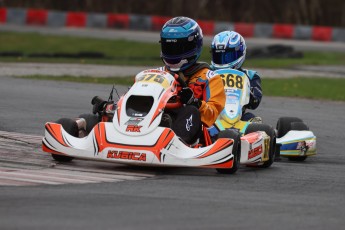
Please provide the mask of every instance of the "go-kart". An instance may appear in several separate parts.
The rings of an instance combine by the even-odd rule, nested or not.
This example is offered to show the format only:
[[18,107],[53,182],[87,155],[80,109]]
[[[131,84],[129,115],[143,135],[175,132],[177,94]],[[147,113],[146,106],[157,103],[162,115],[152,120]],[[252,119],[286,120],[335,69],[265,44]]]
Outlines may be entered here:
[[250,99],[250,83],[246,74],[240,71],[232,69],[220,69],[215,72],[220,75],[222,79],[226,96],[226,102],[225,107],[217,119],[214,126],[210,131],[211,135],[220,131],[230,130],[239,133],[241,137],[240,140],[241,152],[240,163],[244,165],[265,168],[270,167],[274,161],[276,146],[276,131],[269,125],[258,122],[245,121],[241,120],[242,114]]
[[241,133],[241,154],[240,163],[249,166],[255,166],[265,168],[270,167],[274,161],[276,156],[288,157],[290,160],[301,161],[305,160],[307,156],[316,154],[316,137],[309,129],[307,125],[300,119],[295,117],[285,117],[279,118],[275,131],[270,125],[248,121],[242,121],[241,119],[244,108],[248,103],[250,98],[250,85],[248,77],[242,72],[230,69],[225,69],[216,71],[222,78],[226,95],[226,104],[224,109],[216,120],[214,132],[228,130],[233,130]]
[[[56,122],[46,122],[45,127],[45,133],[42,146],[43,151],[51,153],[53,158],[58,161],[70,161],[74,158],[97,160],[127,164],[162,166],[200,167],[215,168],[218,172],[231,174],[236,172],[239,166],[240,149],[239,142],[240,135],[228,131],[220,132],[216,139],[211,139],[206,128],[202,126],[202,133],[199,144],[190,146],[177,136],[171,128],[162,124],[162,117],[168,111],[183,106],[179,101],[178,93],[181,87],[186,87],[185,82],[177,75],[172,75],[167,72],[152,69],[143,71],[136,75],[135,82],[128,91],[115,103],[110,99],[100,114],[101,119],[100,123],[93,115],[84,115],[76,119],[61,118]],[[92,104],[96,104],[101,100],[96,97],[92,100]]]

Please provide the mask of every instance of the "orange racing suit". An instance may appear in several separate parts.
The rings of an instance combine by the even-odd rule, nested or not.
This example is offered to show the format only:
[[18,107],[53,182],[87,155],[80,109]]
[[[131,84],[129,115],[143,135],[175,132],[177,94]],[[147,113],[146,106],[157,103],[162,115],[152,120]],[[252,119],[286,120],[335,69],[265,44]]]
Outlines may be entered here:
[[[217,118],[225,106],[226,96],[224,92],[224,87],[220,76],[211,71],[206,63],[196,63],[195,65],[183,72],[178,74],[183,77],[188,86],[193,90],[194,97],[202,101],[199,109],[201,117],[201,121],[208,127],[212,126],[215,122]],[[168,71],[165,67],[161,67],[160,70]]]

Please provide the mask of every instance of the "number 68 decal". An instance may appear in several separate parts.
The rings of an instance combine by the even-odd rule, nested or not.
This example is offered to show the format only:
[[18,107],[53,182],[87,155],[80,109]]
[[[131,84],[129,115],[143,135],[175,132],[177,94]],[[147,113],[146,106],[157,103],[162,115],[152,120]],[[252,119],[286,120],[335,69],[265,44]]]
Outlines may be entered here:
[[242,77],[238,75],[229,74],[223,75],[225,74],[222,74],[220,75],[222,79],[223,85],[230,88],[234,88],[243,89],[243,79]]

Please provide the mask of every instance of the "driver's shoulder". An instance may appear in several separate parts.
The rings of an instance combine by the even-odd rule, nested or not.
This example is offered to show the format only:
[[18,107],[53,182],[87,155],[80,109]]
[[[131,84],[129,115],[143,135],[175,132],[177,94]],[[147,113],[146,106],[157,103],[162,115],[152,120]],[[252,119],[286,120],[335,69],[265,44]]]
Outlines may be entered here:
[[260,77],[257,71],[253,70],[245,69],[239,69],[239,70],[247,75],[250,80],[251,80],[256,77],[256,78],[259,77]]

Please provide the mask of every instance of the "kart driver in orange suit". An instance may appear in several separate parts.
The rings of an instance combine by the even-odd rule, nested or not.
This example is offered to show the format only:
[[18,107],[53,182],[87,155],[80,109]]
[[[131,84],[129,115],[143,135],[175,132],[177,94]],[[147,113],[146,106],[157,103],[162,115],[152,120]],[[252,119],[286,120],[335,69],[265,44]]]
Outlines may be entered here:
[[191,145],[197,143],[198,139],[201,135],[201,122],[208,127],[213,125],[225,105],[226,96],[225,95],[222,81],[219,75],[215,75],[207,63],[201,63],[197,61],[201,53],[203,42],[203,35],[200,26],[192,19],[185,17],[175,17],[166,22],[161,31],[160,37],[161,49],[161,57],[165,66],[158,69],[178,74],[185,82],[189,86],[184,88],[179,92],[180,100],[185,106],[167,114],[162,118],[167,120],[171,119],[172,128],[177,135],[183,139],[186,143]]

